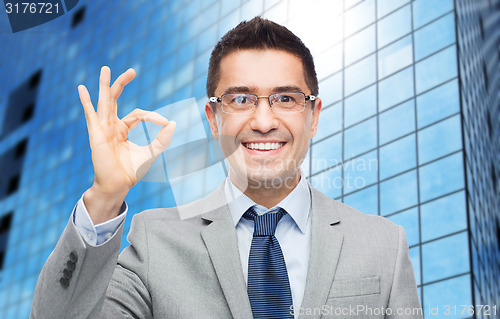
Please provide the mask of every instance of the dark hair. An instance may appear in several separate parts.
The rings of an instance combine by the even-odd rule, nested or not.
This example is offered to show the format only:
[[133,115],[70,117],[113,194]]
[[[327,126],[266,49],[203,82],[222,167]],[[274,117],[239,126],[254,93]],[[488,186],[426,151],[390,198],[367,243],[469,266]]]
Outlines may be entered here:
[[215,92],[220,76],[220,63],[222,59],[230,53],[242,49],[271,49],[282,50],[293,54],[301,59],[303,65],[305,81],[314,96],[318,94],[318,82],[312,56],[309,50],[302,41],[298,37],[285,27],[276,23],[258,16],[249,21],[244,21],[240,23],[234,28],[226,33],[216,45],[211,54],[209,65],[206,88],[208,97],[214,96]]

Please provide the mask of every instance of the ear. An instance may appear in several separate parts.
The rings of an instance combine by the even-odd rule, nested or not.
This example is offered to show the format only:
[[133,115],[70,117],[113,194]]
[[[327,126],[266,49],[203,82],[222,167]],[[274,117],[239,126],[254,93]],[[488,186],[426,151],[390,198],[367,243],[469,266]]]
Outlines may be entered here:
[[316,134],[318,126],[319,121],[319,117],[321,110],[322,106],[322,102],[320,98],[316,98],[315,103],[312,114],[311,123],[310,138],[313,138]]
[[216,119],[216,115],[214,111],[210,102],[207,102],[205,106],[205,113],[210,126],[211,132],[213,136],[217,141],[218,139],[218,134],[219,136],[217,123]]

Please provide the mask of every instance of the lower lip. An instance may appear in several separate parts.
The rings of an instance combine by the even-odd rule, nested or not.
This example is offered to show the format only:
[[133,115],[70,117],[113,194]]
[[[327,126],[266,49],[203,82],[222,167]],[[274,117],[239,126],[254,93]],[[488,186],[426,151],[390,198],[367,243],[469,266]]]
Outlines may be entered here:
[[283,146],[278,149],[264,150],[250,149],[243,145],[244,149],[250,154],[253,155],[270,156],[278,154],[286,145],[286,142]]

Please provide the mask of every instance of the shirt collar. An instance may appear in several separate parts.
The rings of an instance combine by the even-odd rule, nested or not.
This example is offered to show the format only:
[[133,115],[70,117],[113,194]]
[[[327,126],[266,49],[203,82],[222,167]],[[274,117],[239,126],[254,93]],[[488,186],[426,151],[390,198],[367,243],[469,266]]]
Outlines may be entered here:
[[236,227],[243,215],[250,207],[255,206],[256,211],[265,213],[274,211],[281,207],[288,213],[299,228],[302,233],[305,233],[308,220],[311,208],[311,195],[309,187],[305,179],[302,176],[297,186],[282,201],[272,208],[268,209],[256,203],[243,193],[231,182],[229,176],[225,181],[224,191],[226,200],[235,226]]

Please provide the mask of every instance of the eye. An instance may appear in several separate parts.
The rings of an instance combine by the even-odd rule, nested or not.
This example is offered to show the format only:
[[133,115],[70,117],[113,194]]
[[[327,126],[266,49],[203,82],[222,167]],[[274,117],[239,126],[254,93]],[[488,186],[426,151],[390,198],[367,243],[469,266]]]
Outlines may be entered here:
[[232,102],[240,105],[249,103],[250,102],[248,97],[245,95],[238,95],[234,97]]
[[295,100],[292,96],[288,95],[283,95],[281,94],[276,96],[276,101],[280,103],[293,103]]

